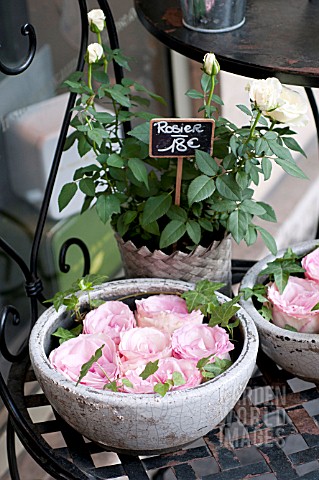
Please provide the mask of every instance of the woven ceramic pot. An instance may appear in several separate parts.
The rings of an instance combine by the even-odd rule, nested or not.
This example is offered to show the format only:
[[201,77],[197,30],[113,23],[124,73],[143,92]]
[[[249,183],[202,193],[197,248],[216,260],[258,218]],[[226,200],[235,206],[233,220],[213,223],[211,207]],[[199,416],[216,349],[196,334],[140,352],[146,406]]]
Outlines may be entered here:
[[126,277],[129,278],[167,278],[195,283],[203,279],[225,283],[227,287],[226,292],[230,292],[231,280],[231,257],[232,253],[230,237],[226,238],[221,241],[215,241],[207,249],[199,245],[195,250],[188,254],[180,251],[176,251],[169,256],[160,250],[156,250],[152,252],[146,247],[137,248],[132,241],[125,242],[116,234],[115,236],[120,250]]
[[[175,450],[203,436],[223,420],[241,396],[254,369],[258,346],[258,337],[255,325],[243,309],[238,310],[239,323],[234,362],[229,369],[214,379],[193,388],[169,392],[163,397],[157,394],[133,394],[99,390],[82,385],[77,386],[52,368],[48,360],[48,355],[53,346],[52,333],[60,326],[66,328],[70,327],[70,319],[63,307],[56,313],[52,306],[37,321],[32,331],[30,339],[30,356],[34,371],[43,390],[49,401],[64,420],[86,437],[113,451],[144,455],[160,453]],[[178,281],[155,279],[135,279],[110,282],[97,288],[91,293],[91,297],[109,300],[130,295],[132,303],[137,298],[148,296],[153,292],[160,293],[171,293],[182,292],[193,288],[192,284]],[[81,296],[81,304],[85,304],[87,300],[86,296]],[[219,293],[219,300],[223,301],[227,298]]]
[[[240,300],[240,302],[243,307],[253,319],[257,327],[259,335],[261,347],[268,357],[278,364],[282,368],[300,378],[317,383],[319,383],[319,334],[302,333],[290,331],[279,327],[264,319],[258,312],[252,300]],[[275,256],[269,255],[262,260],[256,263],[247,273],[244,277],[241,284],[241,288],[251,288],[257,283],[262,283],[266,280],[266,276],[261,276],[260,273]],[[291,247],[294,252],[298,255],[305,255],[319,245],[317,240],[302,243]],[[277,257],[282,257],[287,249],[279,251]]]

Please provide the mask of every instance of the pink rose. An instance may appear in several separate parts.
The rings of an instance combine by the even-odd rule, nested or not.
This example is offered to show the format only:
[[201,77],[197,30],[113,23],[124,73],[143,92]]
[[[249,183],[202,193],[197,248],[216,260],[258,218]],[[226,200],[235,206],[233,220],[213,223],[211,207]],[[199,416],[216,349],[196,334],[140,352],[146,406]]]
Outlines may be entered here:
[[96,309],[89,312],[86,316],[83,323],[83,333],[87,334],[102,333],[110,336],[117,345],[120,343],[120,333],[136,326],[135,318],[133,313],[127,305],[120,301],[107,301]]
[[203,314],[198,310],[188,313],[186,301],[177,295],[155,295],[135,302],[137,308],[135,316],[139,327],[144,327],[148,326],[155,327],[165,332],[173,333],[173,331],[187,323],[196,324],[201,324],[203,320]]
[[154,386],[158,383],[164,383],[168,380],[172,380],[174,371],[180,373],[184,379],[185,384],[171,387],[170,390],[179,390],[194,387],[200,384],[202,380],[200,372],[196,367],[196,362],[190,360],[171,358],[164,358],[159,360],[158,365],[158,369],[155,373],[144,380],[139,376],[146,367],[141,365],[134,370],[128,370],[124,376],[133,384],[133,388],[123,385],[123,391],[131,393],[154,393]]
[[281,295],[275,283],[268,287],[268,298],[272,305],[272,311],[273,323],[283,329],[287,324],[299,331],[305,333],[319,333],[319,311],[311,311],[314,306],[319,302],[319,288],[317,283],[311,280],[290,276],[287,285]]
[[[177,358],[191,359],[192,360],[197,361],[202,358],[214,355],[222,359],[229,358],[228,352],[234,349],[234,345],[230,342],[228,333],[222,328],[218,326],[210,327],[206,324],[196,325],[191,325],[187,324],[175,331],[172,336],[173,356]],[[211,361],[215,361],[213,357]]]
[[104,385],[117,378],[119,371],[119,366],[115,343],[108,336],[101,334],[82,334],[77,337],[69,340],[63,343],[57,348],[50,353],[49,359],[53,367],[71,381],[77,382],[79,377],[81,368],[83,364],[89,361],[91,357],[95,354],[96,350],[104,344],[102,351],[102,356],[92,366],[83,378],[80,383],[92,387],[99,389],[103,389]]
[[301,262],[302,267],[305,269],[305,276],[310,279],[319,282],[319,248],[318,248],[313,251],[304,257]]
[[172,355],[171,339],[170,335],[155,328],[150,327],[140,328],[138,327],[122,333],[121,336],[121,340],[119,346],[119,352],[124,356],[124,361],[127,360],[133,362],[144,360],[144,364],[156,359],[167,357]]

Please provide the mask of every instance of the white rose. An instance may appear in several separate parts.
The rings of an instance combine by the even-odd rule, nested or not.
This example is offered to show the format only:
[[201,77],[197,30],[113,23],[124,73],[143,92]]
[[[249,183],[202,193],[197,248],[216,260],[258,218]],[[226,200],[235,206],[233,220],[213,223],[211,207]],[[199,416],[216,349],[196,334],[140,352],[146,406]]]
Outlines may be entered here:
[[103,55],[103,47],[98,43],[93,43],[89,45],[87,49],[87,60],[89,64],[94,63],[101,59]]
[[265,114],[270,117],[270,118],[278,122],[293,126],[305,126],[308,122],[309,119],[307,114],[308,106],[306,100],[297,92],[283,85],[279,101],[279,106],[274,110]]
[[264,112],[268,112],[268,111],[278,107],[279,103],[279,99],[281,94],[282,89],[282,85],[278,79],[273,77],[274,78],[268,78],[265,80],[253,80],[247,87],[251,101],[254,102],[258,109]]
[[93,31],[95,31],[94,26],[96,27],[98,31],[102,31],[104,29],[105,23],[105,16],[102,10],[100,9],[92,9],[88,14],[88,21],[90,26]]
[[213,75],[217,75],[220,70],[220,66],[216,58],[215,54],[211,53],[206,53],[203,60],[203,70],[206,74],[211,76]]

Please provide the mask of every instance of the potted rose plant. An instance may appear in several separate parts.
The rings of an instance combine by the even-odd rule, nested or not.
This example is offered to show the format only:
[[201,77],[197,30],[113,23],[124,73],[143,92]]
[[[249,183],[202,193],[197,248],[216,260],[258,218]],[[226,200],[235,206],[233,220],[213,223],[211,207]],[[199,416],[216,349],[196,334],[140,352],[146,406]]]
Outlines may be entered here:
[[[102,44],[101,35],[105,22],[102,10],[92,10],[88,16],[91,29],[97,36],[97,41],[89,45],[86,53],[87,73],[75,72],[64,84],[72,91],[78,93],[72,124],[74,131],[67,139],[66,148],[76,141],[81,158],[89,151],[94,151],[96,163],[81,166],[75,171],[73,181],[64,185],[59,197],[59,207],[62,211],[79,189],[85,195],[81,212],[93,207],[103,223],[110,220],[116,234],[127,271],[127,276],[155,276],[180,278],[184,280],[206,278],[229,282],[230,264],[230,236],[238,243],[243,240],[251,246],[260,235],[272,253],[276,253],[276,244],[269,232],[255,223],[255,216],[267,221],[276,222],[276,216],[271,206],[263,202],[254,200],[254,188],[261,178],[269,180],[274,162],[288,173],[301,178],[306,177],[293,158],[291,151],[305,154],[293,137],[294,133],[288,125],[304,125],[307,119],[305,102],[300,95],[284,86],[275,78],[251,81],[249,87],[250,108],[244,105],[237,106],[247,115],[247,125],[239,127],[219,116],[217,106],[223,103],[214,91],[219,65],[214,53],[206,53],[202,67],[201,90],[190,89],[186,94],[193,99],[200,99],[203,103],[199,110],[200,114],[215,119],[215,137],[212,155],[197,149],[195,156],[184,161],[180,205],[174,204],[176,169],[176,158],[153,159],[149,155],[150,120],[157,116],[140,110],[147,102],[147,97],[163,100],[132,79],[124,78],[120,84],[111,81],[107,67],[112,60],[129,69],[127,59],[119,50],[114,51]],[[133,121],[143,121],[130,130],[126,136],[120,134],[122,127]],[[113,109],[112,113],[99,112],[96,108],[98,101]],[[227,264],[222,262],[224,256]]]
[[296,245],[291,248],[281,250],[276,257],[269,256],[258,262],[248,271],[242,281],[240,302],[253,319],[257,327],[262,347],[266,354],[280,366],[298,377],[317,382],[319,381],[318,357],[319,349],[319,247],[318,240],[313,240]]
[[91,277],[84,277],[74,288],[81,288],[81,294],[70,291],[54,296],[54,305],[43,313],[33,328],[29,344],[31,361],[36,375],[47,398],[60,415],[72,426],[86,437],[116,451],[142,455],[174,450],[203,436],[223,419],[239,399],[254,369],[258,347],[258,336],[253,322],[242,308],[236,304],[237,298],[231,300],[217,291],[222,285],[204,280],[195,285],[168,279],[142,279],[120,280],[94,286]]

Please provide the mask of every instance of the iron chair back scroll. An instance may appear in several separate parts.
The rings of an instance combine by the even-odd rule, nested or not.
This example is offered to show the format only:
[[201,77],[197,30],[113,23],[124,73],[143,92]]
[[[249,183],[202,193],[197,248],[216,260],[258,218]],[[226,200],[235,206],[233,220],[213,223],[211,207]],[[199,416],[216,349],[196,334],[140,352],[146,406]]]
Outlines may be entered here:
[[[40,246],[52,193],[59,167],[65,141],[71,118],[72,110],[76,100],[77,93],[70,93],[50,171],[31,247],[29,266],[23,259],[20,254],[16,251],[0,236],[0,249],[19,266],[24,278],[26,294],[29,300],[30,308],[28,328],[30,332],[38,316],[38,310],[39,304],[46,306],[42,282],[38,275],[38,259]],[[0,372],[0,393],[5,406],[10,414],[7,426],[7,447],[10,472],[13,479],[19,479],[16,461],[14,438],[16,432],[28,452],[35,458],[43,457],[45,448],[30,429],[25,419],[15,404],[2,374]],[[0,313],[0,352],[6,360],[12,363],[19,362],[28,354],[28,339],[27,337],[17,352],[11,352],[8,347],[5,334],[8,323],[17,327],[22,323],[19,311],[12,304],[3,307]],[[35,54],[37,44],[36,33],[31,23],[21,27],[21,33],[28,37],[29,45],[27,56],[19,66],[11,67],[7,66],[0,60],[0,71],[7,75],[17,75],[25,71],[31,64]],[[78,0],[81,20],[81,38],[79,42],[79,52],[76,70],[82,71],[84,67],[84,57],[87,47],[89,34],[87,16],[87,0]],[[70,238],[61,247],[59,258],[59,267],[62,272],[67,272],[70,267],[66,263],[66,256],[68,248],[72,245],[77,245],[81,250],[84,257],[84,276],[90,271],[90,257],[88,249],[82,240],[78,238]],[[84,479],[91,478],[68,462],[67,469],[62,460],[47,468],[57,478]],[[114,49],[119,48],[117,32],[113,16],[107,0],[98,0],[98,4],[105,14],[110,47]],[[120,83],[123,77],[123,69],[114,61],[114,71],[116,82]],[[124,134],[131,129],[128,123],[124,127]]]

